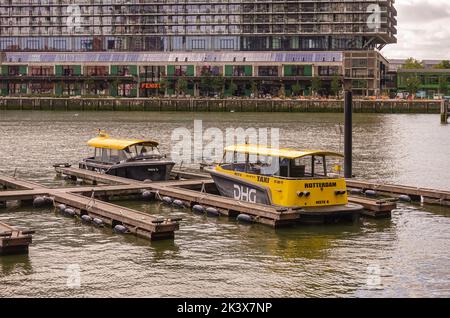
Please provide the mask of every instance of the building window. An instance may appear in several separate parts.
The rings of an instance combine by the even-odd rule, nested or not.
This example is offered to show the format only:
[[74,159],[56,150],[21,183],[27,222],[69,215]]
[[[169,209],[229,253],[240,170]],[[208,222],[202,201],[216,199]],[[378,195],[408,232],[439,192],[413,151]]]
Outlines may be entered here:
[[91,40],[81,40],[81,47],[83,51],[91,51],[93,47],[93,41]]
[[66,40],[62,39],[55,39],[53,42],[53,48],[56,50],[65,50],[67,49],[66,44]]
[[277,37],[273,38],[273,43],[272,41],[273,47],[273,49],[280,49],[281,47],[281,39]]
[[199,39],[195,39],[193,40],[192,41],[192,49],[197,50],[205,50],[206,48],[206,41],[204,40]]
[[227,50],[233,50],[234,48],[234,40],[230,39],[221,39],[220,42],[220,49]]
[[186,76],[187,74],[187,66],[183,65],[178,65],[180,66],[175,66],[175,71],[174,75],[177,76]]
[[318,72],[320,76],[330,76],[339,75],[339,67],[337,66],[319,66],[318,68]]
[[278,67],[276,66],[260,66],[258,69],[258,75],[261,76],[278,76]]

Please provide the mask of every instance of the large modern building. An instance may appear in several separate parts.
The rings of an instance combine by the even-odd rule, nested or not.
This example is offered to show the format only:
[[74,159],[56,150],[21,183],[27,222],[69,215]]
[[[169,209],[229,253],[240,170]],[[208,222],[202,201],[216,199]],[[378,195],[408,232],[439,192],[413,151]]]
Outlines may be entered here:
[[301,94],[310,94],[314,76],[321,79],[322,93],[328,93],[333,77],[338,77],[340,82],[360,95],[376,95],[382,92],[387,62],[379,52],[385,45],[396,42],[396,12],[393,0],[326,1],[236,0],[207,1],[201,0],[40,0],[0,0],[0,46],[2,71],[0,77],[2,95],[27,94],[87,94],[95,92],[107,95],[134,96],[146,96],[161,93],[161,87],[170,95],[177,86],[177,81],[184,81],[182,86],[190,94],[202,94],[205,77],[223,77],[224,87],[231,86],[234,95],[249,94],[250,86],[256,86],[260,92],[274,94],[283,87],[288,93],[294,85],[301,88]]

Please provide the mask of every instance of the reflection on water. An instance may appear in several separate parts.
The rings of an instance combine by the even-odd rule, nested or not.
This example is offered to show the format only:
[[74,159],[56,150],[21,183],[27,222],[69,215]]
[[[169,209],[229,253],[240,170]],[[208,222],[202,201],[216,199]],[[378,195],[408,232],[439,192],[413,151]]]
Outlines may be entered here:
[[[450,208],[402,204],[394,212],[391,220],[361,219],[357,222],[325,226],[301,226],[277,230],[261,225],[244,225],[226,217],[210,218],[156,203],[130,202],[119,201],[120,204],[155,215],[183,217],[174,241],[151,242],[131,236],[113,234],[111,229],[91,227],[48,210],[16,207],[0,210],[0,220],[19,226],[33,228],[36,232],[29,256],[0,257],[0,296],[55,296],[72,297],[95,296],[147,296],[156,297],[179,296],[265,296],[269,297],[328,296],[449,296]],[[340,114],[247,114],[141,113],[92,113],[52,112],[0,112],[0,173],[12,174],[17,167],[19,176],[51,186],[75,186],[55,176],[52,166],[55,162],[75,162],[89,154],[84,142],[94,135],[97,128],[106,128],[112,135],[154,138],[162,142],[163,152],[170,152],[170,137],[173,129],[182,126],[193,129],[193,119],[203,119],[204,129],[215,126],[223,129],[230,127],[279,127],[282,146],[339,150],[339,138],[336,127],[343,120]],[[450,170],[445,167],[450,154],[448,143],[450,127],[440,126],[437,115],[380,115],[356,114],[355,118],[354,155],[355,174],[368,179],[449,189]],[[81,288],[73,290],[67,286],[67,268],[74,264],[80,267]],[[379,269],[380,286],[369,285],[373,268]]]

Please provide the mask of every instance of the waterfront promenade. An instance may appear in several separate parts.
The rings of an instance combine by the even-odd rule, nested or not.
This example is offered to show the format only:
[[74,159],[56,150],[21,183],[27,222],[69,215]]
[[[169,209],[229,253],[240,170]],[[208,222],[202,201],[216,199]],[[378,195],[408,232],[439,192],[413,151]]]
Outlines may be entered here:
[[[93,98],[67,97],[63,98],[47,97],[0,97],[0,110],[50,110],[73,111],[186,111],[209,112],[334,112],[343,112],[343,100],[330,99],[254,99],[178,98]],[[353,103],[354,112],[367,113],[427,113],[440,114],[441,100],[371,100],[355,99]]]

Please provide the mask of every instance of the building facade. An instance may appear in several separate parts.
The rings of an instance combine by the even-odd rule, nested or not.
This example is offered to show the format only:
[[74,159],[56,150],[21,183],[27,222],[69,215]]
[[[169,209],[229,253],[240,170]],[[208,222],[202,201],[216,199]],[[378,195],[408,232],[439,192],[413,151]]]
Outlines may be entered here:
[[[176,79],[170,73],[182,74],[195,94],[201,94],[199,84],[206,75],[228,77],[232,74],[246,74],[247,78],[257,82],[264,92],[273,93],[282,86],[288,91],[292,85],[301,86],[303,95],[311,91],[312,81],[306,77],[319,77],[326,93],[332,77],[336,76],[351,90],[356,83],[355,93],[365,95],[381,94],[384,60],[378,51],[387,44],[396,42],[396,13],[393,0],[337,1],[226,0],[218,1],[190,0],[49,0],[0,0],[0,52],[3,52],[1,82],[2,94],[17,94],[16,81],[21,83],[21,92],[35,92],[34,86],[40,83],[56,94],[60,91],[55,84],[72,85],[73,80],[64,77],[66,73],[79,76],[81,89],[73,91],[83,93],[90,86],[106,86],[111,95],[123,82],[152,90],[160,84],[171,92],[169,87],[176,85]],[[34,58],[14,59],[19,52],[35,53]],[[71,54],[78,59],[76,64],[55,52]],[[41,83],[37,74],[48,74],[51,78],[48,83]],[[53,65],[39,64],[53,53]],[[286,57],[281,60],[272,59],[276,51]],[[142,56],[151,56],[151,63],[141,63]],[[301,58],[289,60],[290,53],[300,54]],[[101,79],[90,74],[93,66],[98,67],[93,73],[102,75]],[[335,60],[319,57],[328,53],[335,56]],[[88,60],[93,56],[82,54],[94,52],[99,60]],[[127,78],[116,77],[117,73],[131,73]],[[64,69],[65,65],[74,65],[73,71]],[[15,70],[18,66],[21,74],[14,76]],[[241,95],[246,89],[237,88],[237,92]],[[149,72],[159,76],[147,78]],[[34,67],[47,67],[41,71]],[[129,64],[120,64],[128,59]],[[317,56],[308,60],[308,56]]]
[[408,85],[408,80],[413,79],[417,79],[418,84],[416,88],[417,90],[416,95],[425,98],[433,98],[437,95],[442,96],[450,96],[450,69],[442,69],[425,68],[421,69],[398,69],[397,74],[397,88],[398,92],[407,92],[411,89]]

